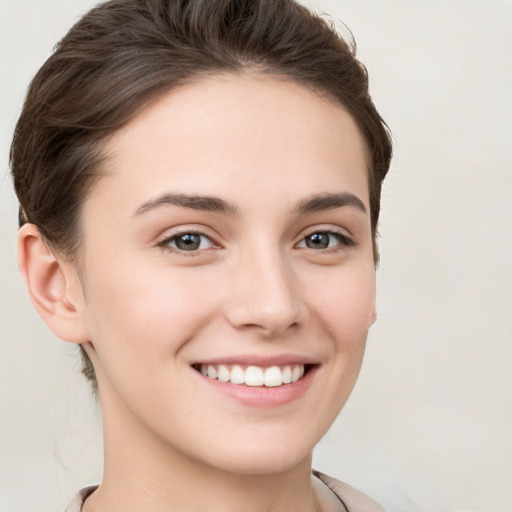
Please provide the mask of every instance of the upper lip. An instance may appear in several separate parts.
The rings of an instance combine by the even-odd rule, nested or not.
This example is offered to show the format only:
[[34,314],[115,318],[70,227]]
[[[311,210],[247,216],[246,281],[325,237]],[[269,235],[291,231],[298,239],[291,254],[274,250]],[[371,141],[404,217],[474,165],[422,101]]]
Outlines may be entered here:
[[317,365],[320,361],[316,358],[309,356],[294,354],[284,354],[272,356],[266,356],[259,354],[246,354],[244,355],[232,355],[225,357],[220,357],[220,356],[198,360],[194,360],[191,364],[194,365],[198,364],[213,365],[218,365],[222,364],[227,365],[236,365],[266,367],[298,364],[309,365]]

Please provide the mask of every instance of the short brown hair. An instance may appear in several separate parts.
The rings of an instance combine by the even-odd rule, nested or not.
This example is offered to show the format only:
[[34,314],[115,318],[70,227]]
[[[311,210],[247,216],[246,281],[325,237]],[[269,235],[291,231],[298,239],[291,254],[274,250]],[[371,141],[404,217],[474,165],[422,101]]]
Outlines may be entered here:
[[[375,261],[378,257],[375,239],[380,207],[381,184],[390,166],[392,147],[389,131],[370,98],[366,68],[355,58],[355,44],[346,42],[326,19],[314,14],[293,0],[111,0],[95,7],[73,26],[38,72],[30,85],[23,109],[16,127],[10,153],[10,162],[16,192],[20,202],[20,225],[27,221],[36,225],[48,244],[71,259],[76,256],[80,238],[80,211],[89,191],[101,174],[102,143],[135,116],[148,102],[168,90],[206,75],[247,70],[279,76],[304,85],[342,105],[354,118],[363,136],[368,154],[368,178]],[[84,372],[91,378],[95,375],[87,359]]]

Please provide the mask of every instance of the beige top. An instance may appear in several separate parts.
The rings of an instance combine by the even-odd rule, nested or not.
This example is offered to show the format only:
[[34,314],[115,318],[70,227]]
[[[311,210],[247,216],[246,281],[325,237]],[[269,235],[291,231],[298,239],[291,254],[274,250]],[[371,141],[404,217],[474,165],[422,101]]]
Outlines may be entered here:
[[[317,471],[313,471],[313,474],[321,481],[336,495],[346,512],[385,512],[385,510],[373,500],[361,492],[346,484]],[[64,512],[81,512],[83,503],[87,498],[98,486],[92,486],[83,489],[77,493]]]
[[345,508],[346,512],[386,512],[379,504],[365,494],[350,486],[338,480],[328,476],[313,469],[313,474],[327,486],[337,497]]

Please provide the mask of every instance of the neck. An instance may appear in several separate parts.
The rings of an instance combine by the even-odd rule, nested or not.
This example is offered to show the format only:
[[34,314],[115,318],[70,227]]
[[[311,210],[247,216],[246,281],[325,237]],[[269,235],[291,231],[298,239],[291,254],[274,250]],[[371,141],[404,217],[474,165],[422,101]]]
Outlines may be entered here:
[[187,512],[199,510],[203,512],[288,512],[316,512],[318,507],[311,481],[311,455],[290,468],[286,468],[270,473],[266,472],[244,473],[214,467],[192,458],[168,445],[160,438],[149,433],[145,426],[132,417],[128,419],[125,414],[109,414],[113,409],[103,402],[105,458],[103,483],[85,502],[82,512],[141,512],[157,510],[161,512]]

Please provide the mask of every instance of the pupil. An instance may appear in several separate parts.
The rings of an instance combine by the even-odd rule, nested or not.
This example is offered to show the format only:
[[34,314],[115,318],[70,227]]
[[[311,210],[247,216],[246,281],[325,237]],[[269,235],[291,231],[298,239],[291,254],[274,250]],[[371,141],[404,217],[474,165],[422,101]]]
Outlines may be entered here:
[[176,245],[179,249],[189,251],[198,249],[200,245],[200,236],[193,234],[186,234],[182,235],[176,239]]
[[306,238],[306,243],[307,247],[312,248],[327,248],[329,244],[329,238],[327,234],[323,233],[316,233]]

